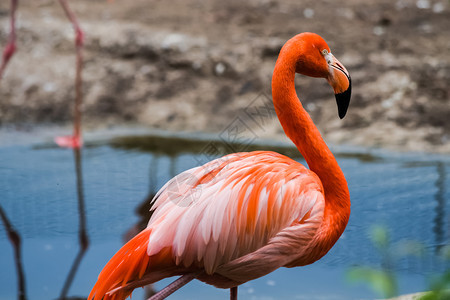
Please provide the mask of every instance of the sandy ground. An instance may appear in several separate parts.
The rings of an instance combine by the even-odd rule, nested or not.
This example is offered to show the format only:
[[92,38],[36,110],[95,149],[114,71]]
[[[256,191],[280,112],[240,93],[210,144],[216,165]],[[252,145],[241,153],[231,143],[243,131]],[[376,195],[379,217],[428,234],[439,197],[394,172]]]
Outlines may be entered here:
[[[297,85],[300,98],[327,140],[333,143],[380,147],[399,150],[450,153],[450,2],[443,0],[351,0],[347,1],[313,0],[300,1],[288,0],[217,1],[211,0],[137,0],[133,1],[79,0],[70,2],[86,34],[84,81],[84,126],[87,130],[123,124],[140,125],[174,131],[205,131],[220,134],[227,130],[237,119],[246,133],[265,138],[284,139],[281,128],[273,114],[265,115],[260,123],[248,117],[248,111],[270,100],[270,79],[279,49],[287,39],[300,32],[311,31],[318,33],[327,40],[333,52],[351,73],[353,84],[353,97],[347,117],[343,121],[339,120],[332,90],[324,80],[297,77]],[[74,63],[73,31],[57,2],[52,0],[25,0],[19,2],[18,19],[18,51],[12,60],[0,85],[0,125],[28,130],[37,124],[67,125],[71,120],[71,107],[74,95]],[[5,45],[7,36],[9,1],[1,1],[0,6],[0,45]]]

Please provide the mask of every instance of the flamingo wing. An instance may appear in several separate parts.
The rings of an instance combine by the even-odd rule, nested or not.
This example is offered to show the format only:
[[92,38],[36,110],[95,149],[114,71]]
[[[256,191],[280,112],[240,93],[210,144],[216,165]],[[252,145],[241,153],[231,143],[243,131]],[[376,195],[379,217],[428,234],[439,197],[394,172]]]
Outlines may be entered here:
[[264,275],[299,258],[306,253],[308,245],[314,237],[322,221],[325,204],[322,185],[318,177],[312,172],[294,160],[274,152],[262,151],[256,152],[231,154],[201,166],[181,173],[168,182],[155,197],[153,205],[154,211],[147,228],[151,230],[147,252],[150,256],[155,255],[163,249],[171,248],[173,257],[177,265],[187,268],[194,266],[204,269],[207,275],[215,273],[238,282],[244,282]]

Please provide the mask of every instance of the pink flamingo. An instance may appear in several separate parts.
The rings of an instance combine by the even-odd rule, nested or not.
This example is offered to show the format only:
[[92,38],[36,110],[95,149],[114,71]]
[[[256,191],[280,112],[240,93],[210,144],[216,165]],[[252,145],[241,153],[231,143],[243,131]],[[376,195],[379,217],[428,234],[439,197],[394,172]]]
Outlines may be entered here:
[[194,278],[217,287],[230,289],[230,299],[237,299],[237,286],[265,275],[281,267],[292,267],[308,265],[320,259],[331,249],[346,227],[350,214],[350,198],[346,180],[334,157],[297,97],[294,82],[295,73],[316,77],[325,77],[334,90],[340,119],[345,116],[351,96],[351,81],[348,72],[331,53],[327,44],[318,34],[302,33],[287,41],[281,50],[273,73],[272,88],[273,100],[276,112],[286,134],[294,143],[305,159],[310,169],[291,159],[275,152],[263,151],[231,154],[179,174],[167,183],[157,194],[153,200],[153,214],[147,227],[118,251],[105,266],[87,299],[125,299],[137,287],[143,286],[171,276],[182,276],[150,299],[163,299]]

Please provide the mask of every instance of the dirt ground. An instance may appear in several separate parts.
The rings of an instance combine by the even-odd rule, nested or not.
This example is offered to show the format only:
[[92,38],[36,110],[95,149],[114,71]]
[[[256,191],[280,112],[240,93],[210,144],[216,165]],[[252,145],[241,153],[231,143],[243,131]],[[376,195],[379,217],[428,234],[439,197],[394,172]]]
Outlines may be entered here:
[[[346,119],[339,120],[332,90],[325,81],[298,76],[297,85],[300,98],[325,137],[330,143],[382,147],[399,150],[450,153],[450,2],[446,0],[354,0],[342,1],[320,0],[254,0],[250,1],[182,0],[114,0],[78,0],[69,2],[79,18],[86,35],[84,75],[84,128],[89,129],[124,124],[133,124],[174,131],[205,131],[219,134],[255,100],[270,98],[270,80],[279,49],[287,39],[300,32],[311,31],[323,36],[336,56],[347,68],[352,76],[353,96]],[[71,120],[71,107],[74,96],[74,33],[57,1],[49,0],[20,0],[18,12],[18,51],[13,58],[0,85],[0,124],[27,130],[38,124],[67,125]],[[272,116],[262,127],[248,123],[244,124],[259,136],[265,138],[283,139],[282,128]],[[5,46],[9,27],[9,1],[0,1],[0,47]]]

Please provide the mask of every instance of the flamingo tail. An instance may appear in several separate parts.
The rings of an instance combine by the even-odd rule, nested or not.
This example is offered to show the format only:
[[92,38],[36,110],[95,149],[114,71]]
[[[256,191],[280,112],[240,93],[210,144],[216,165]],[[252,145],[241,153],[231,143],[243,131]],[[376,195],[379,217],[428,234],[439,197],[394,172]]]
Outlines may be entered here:
[[89,300],[112,299],[124,299],[131,295],[133,289],[139,286],[143,286],[152,283],[170,275],[174,272],[174,268],[155,268],[155,272],[149,272],[156,265],[161,265],[161,261],[164,261],[168,256],[169,251],[162,250],[159,254],[151,257],[147,253],[147,249],[149,238],[151,233],[151,229],[145,229],[127,243],[113,256],[100,273],[97,281],[90,293],[88,297]]

